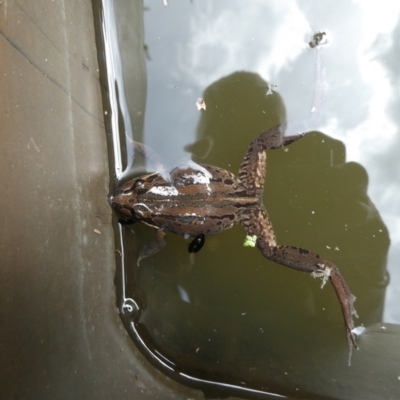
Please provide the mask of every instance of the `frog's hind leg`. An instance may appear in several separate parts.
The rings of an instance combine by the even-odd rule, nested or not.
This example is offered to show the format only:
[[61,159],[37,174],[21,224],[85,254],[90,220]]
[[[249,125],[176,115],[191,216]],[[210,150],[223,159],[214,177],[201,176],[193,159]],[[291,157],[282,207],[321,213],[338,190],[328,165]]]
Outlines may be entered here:
[[304,249],[296,247],[283,245],[272,247],[267,243],[257,240],[257,246],[264,256],[272,261],[297,270],[310,273],[312,277],[322,279],[321,289],[327,281],[330,280],[341,306],[343,315],[349,352],[349,357],[348,361],[350,366],[352,350],[352,346],[357,347],[355,336],[352,331],[354,327],[353,319],[353,315],[357,316],[353,303],[355,298],[351,293],[349,288],[346,282],[340,273],[338,267],[333,263],[320,257],[319,255]]
[[272,226],[267,214],[263,207],[258,207],[249,210],[243,215],[241,223],[244,229],[249,236],[256,237],[256,245],[260,251],[267,259],[288,267],[304,272],[308,272],[313,277],[317,277],[322,279],[322,287],[329,279],[335,291],[341,306],[347,335],[347,341],[349,348],[349,365],[350,363],[352,346],[358,348],[356,342],[355,337],[352,331],[354,327],[353,320],[353,315],[357,316],[353,304],[355,297],[352,295],[348,286],[335,264],[322,258],[318,255],[307,250],[292,246],[282,245],[277,245],[273,233]]
[[256,137],[251,143],[244,157],[239,169],[238,176],[239,184],[243,186],[249,196],[262,196],[266,170],[266,149],[277,149],[286,146],[303,137],[305,134],[284,137],[285,128],[285,124],[280,124]]
[[138,267],[139,265],[141,260],[144,258],[151,256],[155,254],[163,248],[166,244],[165,238],[166,234],[164,230],[158,229],[157,230],[156,239],[152,242],[147,245],[140,251],[139,256],[137,262]]

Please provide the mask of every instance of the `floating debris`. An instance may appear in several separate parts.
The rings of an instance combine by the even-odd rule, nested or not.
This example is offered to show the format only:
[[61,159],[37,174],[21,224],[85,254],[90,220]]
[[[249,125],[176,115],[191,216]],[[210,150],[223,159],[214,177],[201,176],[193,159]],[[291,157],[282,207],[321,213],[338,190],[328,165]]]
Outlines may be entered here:
[[248,247],[255,247],[257,239],[257,236],[255,235],[251,236],[247,235],[244,242],[243,246]]
[[309,42],[309,46],[312,48],[314,48],[322,44],[325,44],[327,41],[326,33],[324,32],[319,32],[315,34],[314,34],[311,41]]
[[268,84],[268,86],[266,94],[268,97],[268,95],[272,95],[275,90],[277,89],[277,85],[272,84]]
[[206,104],[203,98],[198,98],[196,102],[197,109],[200,110],[202,109],[206,110]]
[[359,337],[366,329],[366,328],[362,326],[359,326],[354,328],[350,331],[354,334]]

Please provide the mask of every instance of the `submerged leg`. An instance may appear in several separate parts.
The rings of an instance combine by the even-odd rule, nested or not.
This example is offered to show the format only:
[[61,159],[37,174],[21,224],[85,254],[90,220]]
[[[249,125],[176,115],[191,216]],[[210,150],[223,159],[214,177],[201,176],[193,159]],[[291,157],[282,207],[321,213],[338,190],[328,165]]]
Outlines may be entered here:
[[154,150],[148,146],[140,142],[138,142],[134,140],[130,137],[126,131],[125,132],[125,138],[127,142],[127,143],[131,144],[135,151],[139,153],[143,158],[150,161],[153,165],[153,169],[156,171],[164,171],[164,167],[162,163],[161,164],[161,159],[158,153]]
[[126,135],[127,140],[132,144],[134,148],[144,159],[148,160],[152,163],[153,167],[154,170],[160,172],[160,171],[164,171],[165,169],[161,161],[160,155],[154,150],[150,147],[142,143],[133,140]]
[[276,245],[271,223],[265,210],[263,207],[258,207],[247,212],[242,219],[242,225],[248,235],[257,237],[256,245],[261,252],[267,259],[288,267],[304,272],[310,273],[314,277],[322,278],[322,287],[329,279],[335,291],[341,306],[347,335],[347,341],[349,348],[349,365],[350,363],[352,346],[358,348],[356,342],[355,337],[351,330],[354,328],[353,319],[353,315],[357,316],[356,312],[353,306],[354,298],[346,282],[335,264],[322,258],[318,255],[307,250],[296,247],[283,245]]
[[257,240],[257,246],[264,256],[272,261],[297,270],[310,273],[314,277],[322,278],[322,288],[328,279],[329,279],[335,291],[341,306],[347,335],[350,354],[352,345],[357,348],[355,337],[352,331],[354,327],[352,316],[357,315],[353,305],[354,299],[347,284],[335,264],[322,258],[318,255],[307,250],[296,247],[282,245],[271,247],[266,243],[261,240]]
[[137,265],[139,266],[141,260],[144,258],[151,256],[155,254],[163,248],[166,244],[165,237],[166,235],[165,231],[161,230],[162,229],[157,229],[156,239],[152,242],[147,245],[141,250],[138,258]]

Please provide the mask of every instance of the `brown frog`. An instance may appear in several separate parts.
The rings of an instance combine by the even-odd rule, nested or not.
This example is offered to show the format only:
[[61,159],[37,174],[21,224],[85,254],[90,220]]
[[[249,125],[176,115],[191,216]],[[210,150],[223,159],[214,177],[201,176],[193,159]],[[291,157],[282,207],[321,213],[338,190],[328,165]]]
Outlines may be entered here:
[[[266,167],[266,149],[279,149],[296,141],[305,135],[284,136],[285,125],[278,125],[255,138],[251,143],[240,166],[237,177],[231,173],[218,167],[197,164],[172,169],[169,179],[163,174],[157,172],[134,179],[120,186],[111,196],[111,205],[129,220],[138,221],[156,229],[158,239],[141,250],[138,261],[159,251],[165,244],[165,236],[167,231],[196,238],[189,247],[189,251],[196,252],[202,247],[205,235],[218,233],[240,223],[248,236],[246,243],[256,246],[267,259],[291,268],[308,273],[323,280],[323,286],[328,279],[333,286],[341,306],[346,330],[350,361],[352,345],[357,348],[355,337],[352,331],[354,327],[352,317],[356,312],[353,306],[354,298],[336,265],[307,250],[297,247],[277,244],[272,225],[262,201]],[[146,155],[146,147],[137,143],[136,148],[141,154]]]

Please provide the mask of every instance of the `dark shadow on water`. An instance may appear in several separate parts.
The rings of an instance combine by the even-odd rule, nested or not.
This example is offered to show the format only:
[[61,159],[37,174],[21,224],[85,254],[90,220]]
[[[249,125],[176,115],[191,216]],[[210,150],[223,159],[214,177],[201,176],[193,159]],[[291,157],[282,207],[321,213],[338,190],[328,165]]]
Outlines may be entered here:
[[[126,293],[142,306],[136,317],[123,316],[123,321],[138,345],[152,362],[173,378],[205,391],[218,390],[219,395],[239,394],[248,397],[264,397],[271,392],[297,397],[296,384],[302,387],[301,396],[309,398],[336,398],[343,391],[335,382],[339,381],[348,388],[354,384],[352,373],[359,373],[366,363],[362,349],[354,355],[352,369],[348,371],[344,328],[339,304],[329,284],[321,291],[320,283],[307,276],[267,261],[256,250],[243,249],[244,231],[239,227],[207,239],[204,248],[194,256],[187,253],[187,243],[180,237],[168,234],[166,248],[141,264],[140,268],[126,268]],[[346,163],[344,144],[319,132],[311,132],[298,142],[285,149],[268,151],[267,176],[264,203],[271,217],[279,243],[299,246],[316,252],[337,264],[357,299],[355,306],[361,318],[354,323],[367,326],[381,321],[385,290],[387,285],[386,256],[390,242],[387,229],[367,194],[368,177],[364,168],[356,163]],[[266,96],[268,85],[255,73],[237,72],[216,82],[206,89],[203,96],[207,105],[198,125],[198,142],[187,148],[196,155],[195,161],[222,167],[236,173],[246,149],[253,137],[283,121],[285,117],[284,105],[278,93]],[[127,228],[123,239],[128,253],[125,265],[133,265],[136,255],[130,243],[142,246],[153,237],[154,232],[146,227]]]
[[[381,321],[385,291],[388,281],[386,258],[390,242],[388,232],[376,208],[368,196],[368,175],[360,164],[346,161],[346,151],[343,143],[319,132],[307,133],[305,138],[285,150],[269,151],[267,163],[267,183],[264,196],[264,203],[272,219],[278,238],[278,243],[298,245],[323,254],[329,259],[330,255],[343,262],[347,270],[342,270],[357,298],[356,307],[364,325]],[[285,120],[284,104],[278,93],[267,96],[268,84],[257,74],[245,72],[236,72],[214,83],[205,90],[204,97],[208,110],[202,113],[197,132],[200,143],[204,137],[213,136],[213,147],[207,156],[196,159],[207,164],[223,166],[235,174],[247,147],[252,137]],[[189,148],[196,154],[196,144]]]

